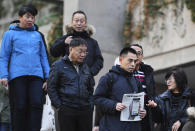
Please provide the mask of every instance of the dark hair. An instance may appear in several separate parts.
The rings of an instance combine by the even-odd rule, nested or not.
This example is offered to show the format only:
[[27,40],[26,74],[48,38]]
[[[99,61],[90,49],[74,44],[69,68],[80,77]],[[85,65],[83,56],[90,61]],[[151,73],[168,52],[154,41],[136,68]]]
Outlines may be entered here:
[[19,16],[23,16],[24,14],[29,13],[34,16],[36,16],[38,12],[36,8],[32,5],[25,5],[21,7],[18,13]]
[[177,86],[177,87],[181,93],[182,92],[183,92],[185,88],[186,88],[188,83],[186,74],[181,68],[177,67],[172,67],[174,68],[170,69],[171,70],[167,72],[165,76],[165,81],[166,79],[167,81],[172,74],[176,82]]
[[141,45],[136,43],[132,43],[134,44],[130,44],[130,49],[132,46],[136,46],[142,49],[142,53],[143,53],[143,49]]
[[72,21],[75,14],[82,14],[86,17],[85,18],[87,22],[87,17],[85,13],[86,12],[84,12],[80,10],[73,12],[72,17]]
[[73,38],[75,39],[71,40],[71,43],[70,41],[69,47],[76,47],[82,45],[88,46],[87,45],[87,43],[84,39],[80,38]]
[[120,55],[121,57],[127,55],[129,52],[134,54],[137,55],[136,51],[132,48],[126,47],[127,48],[123,48],[120,53]]

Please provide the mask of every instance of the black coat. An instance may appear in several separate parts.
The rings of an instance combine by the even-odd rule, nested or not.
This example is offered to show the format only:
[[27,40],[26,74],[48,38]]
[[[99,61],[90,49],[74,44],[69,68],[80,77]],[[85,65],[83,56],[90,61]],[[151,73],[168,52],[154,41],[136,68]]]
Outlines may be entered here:
[[[172,93],[168,90],[163,93],[155,98],[155,102],[156,102],[158,106],[156,108],[152,108],[152,116],[154,121],[160,124],[161,131],[171,131],[172,125],[171,126],[170,122],[173,121],[170,117],[170,112],[172,109],[171,100],[172,102]],[[179,131],[181,131],[182,128],[187,119],[186,109],[189,107],[189,101],[190,93],[189,88],[185,88],[184,92],[182,94],[182,98],[179,104],[179,111],[175,116],[175,118],[179,118],[178,119],[181,123],[181,128],[180,126]]]
[[187,109],[188,119],[188,120],[185,124],[182,130],[183,131],[194,131],[195,129],[195,107],[191,107]]
[[96,89],[94,97],[94,102],[96,106],[100,107],[104,114],[100,122],[100,131],[140,131],[141,129],[140,121],[136,122],[121,122],[120,119],[120,112],[116,110],[116,105],[118,102],[122,102],[122,98],[124,94],[133,93],[137,92],[136,93],[140,92],[141,85],[137,79],[130,73],[122,69],[118,66],[113,66],[112,70],[101,78]]
[[52,45],[50,49],[50,52],[52,56],[57,57],[67,55],[69,54],[69,44],[66,44],[64,43],[66,38],[69,36],[73,36],[73,38],[79,37],[84,39],[87,43],[87,51],[88,53],[86,57],[85,61],[89,67],[93,75],[94,76],[98,74],[99,72],[103,67],[103,59],[98,43],[95,39],[91,38],[92,32],[90,28],[87,28],[86,31],[82,32],[77,32],[73,30],[71,26],[66,26],[67,34],[57,39]]
[[77,72],[71,61],[69,60],[68,56],[65,56],[53,64],[51,69],[48,81],[48,93],[51,99],[52,105],[56,108],[58,108],[63,105],[74,108],[82,109],[89,108],[87,107],[93,108],[93,91],[94,81],[92,76],[87,65],[83,63],[84,64],[79,65],[79,73],[77,73]]

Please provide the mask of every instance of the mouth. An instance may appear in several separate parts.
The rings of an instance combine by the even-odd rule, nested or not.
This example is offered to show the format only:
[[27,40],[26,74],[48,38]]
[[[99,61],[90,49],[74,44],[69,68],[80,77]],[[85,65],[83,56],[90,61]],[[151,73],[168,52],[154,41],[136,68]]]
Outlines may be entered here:
[[27,26],[30,26],[28,27],[32,26],[32,23],[27,23]]

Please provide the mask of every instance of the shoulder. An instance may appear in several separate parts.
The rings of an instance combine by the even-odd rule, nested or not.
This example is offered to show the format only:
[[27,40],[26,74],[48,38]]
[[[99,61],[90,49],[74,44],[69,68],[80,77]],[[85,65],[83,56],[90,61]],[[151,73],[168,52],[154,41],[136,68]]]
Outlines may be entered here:
[[141,68],[143,71],[144,72],[149,72],[147,73],[153,72],[153,68],[149,65],[144,63],[141,63]]

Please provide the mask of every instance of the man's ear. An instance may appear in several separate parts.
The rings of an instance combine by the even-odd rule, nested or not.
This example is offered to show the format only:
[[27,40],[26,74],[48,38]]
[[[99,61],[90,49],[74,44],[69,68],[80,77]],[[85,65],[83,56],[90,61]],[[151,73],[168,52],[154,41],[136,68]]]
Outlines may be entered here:
[[73,48],[71,47],[69,47],[69,54],[71,52]]
[[121,63],[123,58],[120,56],[119,57],[119,62]]

